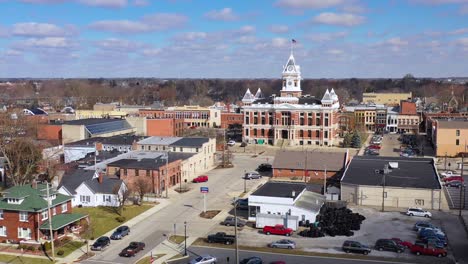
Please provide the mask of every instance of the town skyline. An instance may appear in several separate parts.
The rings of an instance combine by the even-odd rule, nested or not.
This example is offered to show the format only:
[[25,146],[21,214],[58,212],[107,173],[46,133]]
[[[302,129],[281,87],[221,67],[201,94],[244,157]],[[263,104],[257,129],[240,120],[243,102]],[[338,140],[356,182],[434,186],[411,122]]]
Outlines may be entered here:
[[465,76],[467,71],[465,60],[468,56],[468,1],[460,0],[356,1],[330,0],[326,1],[302,0],[257,1],[252,4],[218,1],[214,3],[200,3],[192,1],[98,0],[59,1],[55,0],[0,1],[7,15],[0,24],[0,78],[93,78],[140,77],[175,78],[279,78],[290,52],[291,40],[296,39],[294,50],[296,59],[302,66],[304,79],[325,78],[400,78],[409,72],[417,77],[437,77]]

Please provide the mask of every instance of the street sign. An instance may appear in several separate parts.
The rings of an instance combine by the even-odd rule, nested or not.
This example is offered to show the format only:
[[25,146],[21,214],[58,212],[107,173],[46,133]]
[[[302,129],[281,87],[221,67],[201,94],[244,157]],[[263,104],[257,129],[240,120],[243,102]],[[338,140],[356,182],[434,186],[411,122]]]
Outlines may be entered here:
[[209,192],[209,188],[207,187],[200,187],[200,192],[203,193],[208,193]]

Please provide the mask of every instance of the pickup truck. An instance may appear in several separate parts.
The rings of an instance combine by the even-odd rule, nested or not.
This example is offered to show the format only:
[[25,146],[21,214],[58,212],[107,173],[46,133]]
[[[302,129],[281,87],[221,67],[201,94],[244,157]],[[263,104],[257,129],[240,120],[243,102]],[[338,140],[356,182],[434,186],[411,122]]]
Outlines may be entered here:
[[227,235],[226,233],[222,232],[218,232],[218,233],[210,235],[207,237],[208,243],[222,243],[228,245],[233,244],[235,241],[235,236],[231,235]]
[[279,235],[283,235],[288,236],[292,235],[293,231],[291,228],[287,228],[282,225],[277,225],[273,226],[264,226],[263,231],[263,233],[268,235],[272,234]]
[[459,174],[457,174],[452,171],[444,171],[446,172],[442,172],[439,174],[443,177],[459,176],[461,175]]

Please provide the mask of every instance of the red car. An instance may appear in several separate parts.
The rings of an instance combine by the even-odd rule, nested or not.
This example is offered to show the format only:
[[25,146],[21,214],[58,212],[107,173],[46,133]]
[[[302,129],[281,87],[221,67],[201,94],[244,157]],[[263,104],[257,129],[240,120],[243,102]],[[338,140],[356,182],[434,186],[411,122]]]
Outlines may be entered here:
[[369,145],[368,148],[371,149],[381,149],[381,146],[377,145]]
[[403,241],[399,238],[392,238],[392,240],[396,242],[396,243],[401,245],[407,248],[411,248],[413,245],[414,244],[408,241]]
[[272,234],[279,235],[284,235],[288,236],[292,235],[293,231],[291,228],[287,228],[282,225],[277,225],[273,226],[265,226],[263,229],[263,233],[268,235]]
[[459,181],[464,182],[464,180],[462,176],[450,176],[443,179],[444,182],[456,181]]
[[133,257],[140,251],[144,250],[145,246],[145,243],[141,242],[131,242],[127,247],[123,249],[119,255],[119,256],[124,257]]
[[193,183],[207,182],[208,180],[208,176],[206,175],[201,175],[193,179]]
[[411,252],[417,255],[428,255],[440,257],[444,257],[447,256],[447,252],[445,249],[441,248],[437,248],[430,246],[426,244],[417,242],[411,248]]

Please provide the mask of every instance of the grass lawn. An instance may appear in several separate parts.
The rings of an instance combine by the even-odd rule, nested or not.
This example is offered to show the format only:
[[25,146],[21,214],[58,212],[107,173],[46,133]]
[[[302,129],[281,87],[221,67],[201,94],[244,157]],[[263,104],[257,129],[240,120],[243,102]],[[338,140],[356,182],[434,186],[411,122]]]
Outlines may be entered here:
[[63,250],[64,252],[64,254],[60,256],[58,255],[55,256],[60,257],[65,257],[77,249],[82,247],[85,243],[78,241],[71,241],[65,245],[62,246],[55,249],[56,254],[59,250]]
[[0,262],[2,262],[12,264],[26,264],[24,263],[31,264],[49,264],[54,263],[50,260],[41,258],[34,258],[18,256],[8,255],[4,255],[0,254]]
[[177,235],[173,235],[171,236],[170,236],[168,240],[174,243],[179,244],[183,242],[184,242],[185,238],[184,240],[184,236]]
[[[103,207],[89,208],[81,207],[83,208],[73,208],[73,213],[79,213],[88,214],[90,218],[90,225],[93,231],[83,237],[90,239],[92,237],[96,238],[121,225],[125,223],[119,223],[116,219],[118,216],[113,210],[112,208]],[[155,205],[150,205],[144,204],[140,206],[134,205],[125,206],[122,215],[127,219],[124,221],[127,221],[151,208]]]
[[[137,262],[135,263],[138,264],[149,264],[150,262],[150,256],[146,256],[148,257],[145,257],[141,259]],[[155,254],[157,255],[153,255],[153,259],[156,260],[166,255],[164,254]]]

